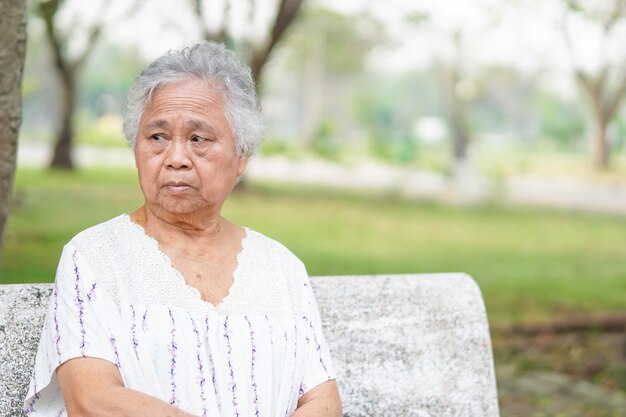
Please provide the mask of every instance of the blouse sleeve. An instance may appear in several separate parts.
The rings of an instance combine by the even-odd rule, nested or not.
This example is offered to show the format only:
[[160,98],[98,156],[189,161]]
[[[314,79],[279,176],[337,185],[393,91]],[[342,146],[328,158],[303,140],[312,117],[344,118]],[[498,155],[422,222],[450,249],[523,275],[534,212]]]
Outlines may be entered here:
[[304,274],[303,305],[303,320],[308,328],[306,331],[306,361],[305,370],[300,390],[300,396],[303,395],[311,389],[322,383],[337,378],[333,368],[330,353],[323,333],[321,320],[317,304],[306,270]]
[[64,247],[57,270],[53,292],[51,296],[41,336],[29,389],[25,402],[25,411],[27,415],[42,415],[64,409],[63,400],[55,373],[58,366],[73,358],[84,357],[101,358],[116,365],[115,342],[108,328],[107,323],[115,320],[115,315],[119,313],[107,296],[99,287],[84,257],[70,243]]

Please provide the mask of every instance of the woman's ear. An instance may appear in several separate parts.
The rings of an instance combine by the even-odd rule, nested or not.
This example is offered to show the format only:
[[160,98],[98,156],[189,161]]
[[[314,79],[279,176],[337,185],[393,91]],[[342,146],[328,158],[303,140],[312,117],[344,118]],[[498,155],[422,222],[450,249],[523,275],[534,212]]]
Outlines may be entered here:
[[246,168],[249,156],[248,154],[242,154],[239,158],[238,163],[237,176],[240,177],[242,176]]

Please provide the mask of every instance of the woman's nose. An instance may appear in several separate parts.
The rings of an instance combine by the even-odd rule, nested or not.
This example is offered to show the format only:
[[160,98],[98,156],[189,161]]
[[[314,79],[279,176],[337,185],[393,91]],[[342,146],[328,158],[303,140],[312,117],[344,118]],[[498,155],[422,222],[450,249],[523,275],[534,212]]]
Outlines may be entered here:
[[187,147],[185,142],[173,140],[168,148],[167,153],[167,157],[165,161],[166,165],[171,168],[178,169],[183,169],[191,167],[191,159],[189,155],[189,150]]

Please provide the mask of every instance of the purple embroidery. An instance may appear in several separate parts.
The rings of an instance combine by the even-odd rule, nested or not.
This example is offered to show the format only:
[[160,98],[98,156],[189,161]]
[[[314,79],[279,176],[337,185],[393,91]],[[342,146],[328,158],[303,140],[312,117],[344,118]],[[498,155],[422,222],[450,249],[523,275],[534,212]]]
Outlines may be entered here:
[[177,405],[176,390],[175,376],[176,364],[176,360],[177,346],[175,338],[175,323],[172,311],[168,309],[172,324],[171,333],[172,338],[170,346],[171,360],[170,372],[171,382],[171,393],[170,404]]
[[24,412],[27,416],[31,413],[35,411],[34,408],[34,404],[36,399],[33,399],[32,401],[25,405]]
[[115,335],[111,335],[110,340],[111,344],[113,348],[115,361],[117,367],[120,368],[121,368],[120,359],[118,350],[115,337],[113,336]]
[[251,323],[247,316],[243,316],[248,324],[250,332],[251,346],[251,381],[254,394],[255,415],[258,417],[260,414],[258,403],[258,387],[256,381],[255,369],[256,355],[256,348],[254,338],[254,331]]
[[133,347],[135,352],[136,357],[138,360],[138,343],[136,335],[136,315],[134,307],[131,304],[130,306],[132,314],[132,322],[131,326],[132,338]]
[[230,373],[231,381],[230,385],[232,393],[232,400],[233,406],[235,410],[235,416],[239,417],[240,413],[239,414],[236,396],[236,385],[234,377],[234,372],[231,359],[232,352],[232,348],[230,338],[228,326],[228,315],[224,321],[224,338],[226,339],[227,347],[227,360],[229,368]]
[[[297,363],[298,341],[298,336],[297,327],[295,323],[294,326],[294,365],[292,371],[290,391],[289,389],[290,396],[293,391],[295,379],[295,372],[296,368],[295,363]],[[285,417],[289,416],[290,408],[290,404],[288,404],[285,414]],[[285,332],[285,337],[287,338],[286,334]]]
[[319,361],[321,364],[329,380],[331,378],[330,374],[329,374],[326,366],[322,356],[321,346],[318,341],[316,332],[311,321],[305,316],[302,316],[303,320],[308,323],[313,335],[314,341],[316,345],[316,350],[318,351],[319,355]]
[[91,287],[90,291],[88,292],[87,296],[90,302],[94,300],[95,298],[95,296],[96,282],[94,282]]
[[32,377],[33,385],[33,389],[34,393],[33,398],[26,406],[25,404],[24,413],[27,415],[35,411],[34,409],[34,405],[37,400],[39,400],[40,396],[40,395],[37,389],[37,383],[34,370],[33,371]]
[[[34,400],[37,400],[41,397],[40,396],[38,389],[37,391],[37,383],[36,378],[33,370],[33,391],[35,392],[34,396]],[[33,403],[34,405],[34,401],[33,400]]]
[[72,257],[74,266],[75,282],[75,290],[76,292],[75,303],[78,309],[78,317],[80,326],[81,340],[80,347],[81,355],[85,357],[85,348],[86,344],[85,339],[86,332],[83,318],[84,316],[84,309],[83,300],[80,293],[80,275],[76,261],[76,257],[77,251],[74,251]]
[[144,332],[144,334],[147,330],[147,322],[146,322],[148,311],[147,308],[143,315],[142,320],[142,329]]
[[204,374],[204,368],[201,357],[201,346],[200,335],[195,322],[191,316],[192,329],[196,336],[197,342],[197,356],[199,376],[200,394],[200,398],[202,402],[203,406],[202,416],[205,417],[207,416],[205,387],[206,381]]
[[[209,352],[208,351],[209,367],[210,367],[211,377],[215,394],[215,397],[217,401],[218,410],[221,410],[221,406],[217,389],[216,380],[216,376],[215,369],[211,353]],[[208,336],[209,332],[209,321],[208,317],[205,318],[205,323],[206,333]]]
[[56,348],[58,362],[59,366],[61,363],[61,359],[60,340],[61,340],[59,327],[58,316],[58,282],[55,282],[54,291],[54,317],[55,335],[54,339]]
[[302,383],[300,386],[299,391],[299,396],[302,397],[305,393],[307,390],[306,386]]

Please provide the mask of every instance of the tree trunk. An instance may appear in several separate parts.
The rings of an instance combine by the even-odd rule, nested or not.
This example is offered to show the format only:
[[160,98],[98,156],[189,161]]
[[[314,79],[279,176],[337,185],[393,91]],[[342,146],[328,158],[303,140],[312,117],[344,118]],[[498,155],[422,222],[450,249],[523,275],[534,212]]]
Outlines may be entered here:
[[21,121],[21,84],[26,45],[26,0],[0,1],[0,142],[0,255],[2,251],[4,231],[10,208],[13,181],[15,170],[18,134]]
[[601,170],[609,168],[610,160],[610,152],[608,144],[607,131],[609,123],[615,116],[618,111],[624,95],[626,94],[626,77],[617,88],[609,88],[606,82],[606,72],[604,71],[594,79],[579,70],[576,74],[579,83],[587,97],[593,118],[594,126],[594,131],[591,140],[591,157],[594,168]]
[[595,79],[591,79],[579,74],[578,78],[586,92],[589,99],[594,120],[594,132],[591,141],[591,152],[593,167],[600,170],[608,168],[609,164],[609,156],[607,140],[607,131],[608,125],[612,117],[611,110],[606,107],[604,99],[606,87],[602,77]]
[[467,129],[463,120],[462,116],[453,117],[452,123],[453,137],[454,137],[453,144],[453,156],[455,161],[462,161],[467,159],[469,138],[467,133]]
[[470,136],[468,118],[468,104],[463,96],[462,98],[457,90],[461,79],[459,64],[454,62],[450,68],[449,91],[449,123],[452,131],[453,147],[453,157],[455,162],[463,161],[467,158]]
[[316,44],[305,54],[305,63],[301,90],[303,99],[303,109],[301,133],[305,148],[311,149],[322,118],[325,97],[324,82],[326,77],[325,70],[325,53],[324,49],[326,45],[320,44]]
[[51,168],[72,170],[74,166],[71,155],[72,141],[74,133],[73,122],[73,117],[75,106],[75,85],[74,76],[66,70],[60,75],[61,81],[61,115],[62,113],[61,124],[57,132],[53,156],[50,165]]
[[249,64],[251,69],[252,76],[258,86],[260,87],[262,70],[267,62],[271,53],[276,45],[283,35],[285,31],[291,24],[297,16],[304,0],[281,0],[270,32],[270,37],[267,44],[263,47],[253,51],[253,55]]
[[596,121],[596,131],[592,141],[592,154],[594,167],[597,169],[606,169],[609,165],[609,153],[607,139],[607,133],[608,123],[606,119],[602,118],[598,118]]

